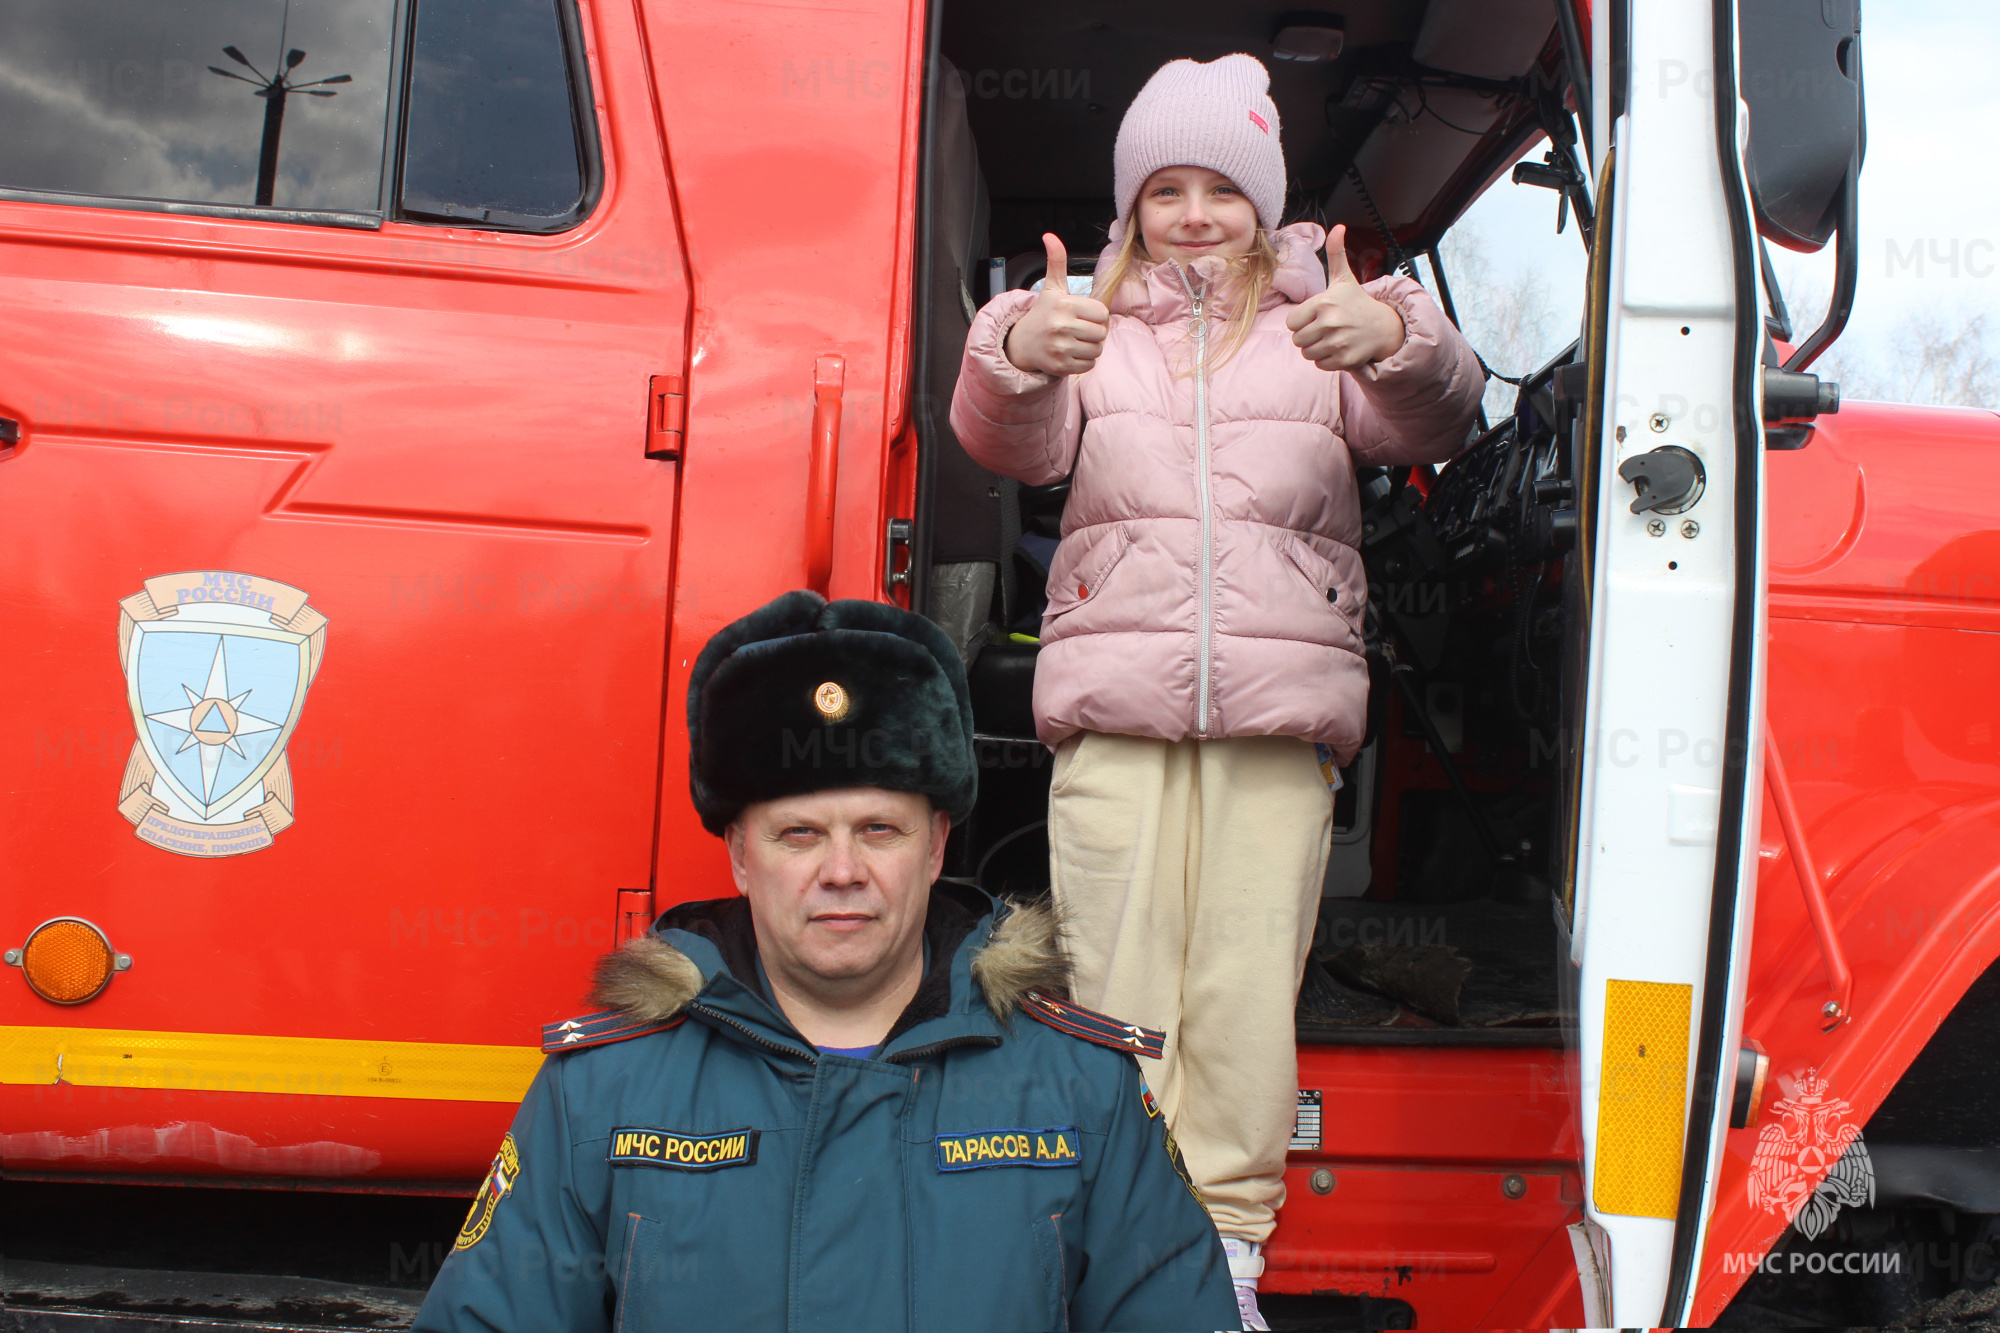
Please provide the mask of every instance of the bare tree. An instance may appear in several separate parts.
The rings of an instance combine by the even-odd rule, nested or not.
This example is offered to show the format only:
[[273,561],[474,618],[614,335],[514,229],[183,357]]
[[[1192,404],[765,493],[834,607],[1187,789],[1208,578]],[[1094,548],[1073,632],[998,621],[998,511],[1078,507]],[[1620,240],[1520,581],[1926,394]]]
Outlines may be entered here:
[[[1851,330],[1814,364],[1812,372],[1841,384],[1843,399],[1964,407],[2000,407],[2000,365],[1988,343],[1989,313],[1961,308],[1947,316],[1934,311],[1911,312],[1896,322],[1889,336],[1887,352],[1860,342]],[[1787,292],[1795,331],[1801,337],[1819,322],[1829,299],[1826,287],[1817,280],[1798,281],[1796,295]]]
[[[1462,223],[1445,235],[1440,250],[1462,331],[1492,371],[1517,377],[1542,366],[1572,335],[1551,309],[1546,291],[1533,270],[1524,268],[1505,278],[1495,273],[1486,236],[1476,224]],[[1483,402],[1490,420],[1512,413],[1516,388],[1497,378],[1488,381]]]
[[1929,312],[1914,313],[1901,320],[1893,337],[1902,389],[1897,401],[1945,406],[1976,407],[2000,406],[2000,369],[1986,343],[1987,313],[1983,311],[1948,319]]

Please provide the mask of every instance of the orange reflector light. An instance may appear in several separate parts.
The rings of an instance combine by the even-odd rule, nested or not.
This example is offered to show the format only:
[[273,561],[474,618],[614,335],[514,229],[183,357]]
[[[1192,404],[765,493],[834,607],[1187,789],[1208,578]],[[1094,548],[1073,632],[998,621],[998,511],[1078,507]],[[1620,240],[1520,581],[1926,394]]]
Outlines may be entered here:
[[37,927],[19,950],[8,950],[7,962],[20,966],[31,989],[42,998],[58,1004],[79,1004],[94,998],[106,988],[115,971],[130,967],[130,959],[115,953],[104,933],[91,923],[75,918],[55,918]]

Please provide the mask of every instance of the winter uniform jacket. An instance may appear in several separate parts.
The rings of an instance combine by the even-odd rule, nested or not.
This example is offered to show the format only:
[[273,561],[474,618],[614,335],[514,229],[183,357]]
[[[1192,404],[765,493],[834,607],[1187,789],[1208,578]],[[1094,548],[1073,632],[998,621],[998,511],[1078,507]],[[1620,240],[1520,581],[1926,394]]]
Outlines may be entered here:
[[[1032,485],[1074,476],[1050,578],[1034,692],[1038,736],[1050,746],[1081,730],[1166,738],[1283,735],[1329,743],[1345,763],[1364,735],[1367,680],[1361,633],[1366,590],[1354,465],[1445,461],[1466,441],[1485,378],[1474,353],[1418,284],[1402,276],[1373,280],[1364,289],[1402,314],[1408,337],[1395,355],[1355,372],[1327,373],[1303,358],[1284,322],[1290,306],[1325,288],[1321,227],[1301,223],[1273,233],[1281,265],[1243,345],[1211,371],[1206,350],[1227,345],[1234,294],[1211,289],[1226,267],[1222,258],[1154,264],[1111,296],[1109,337],[1091,372],[1061,378],[1016,369],[1004,355],[1005,336],[1035,300],[1024,290],[996,296],[973,322],[950,414],[953,432],[978,462]],[[1098,272],[1110,264],[1122,232],[1115,230]]]
[[927,973],[912,1004],[872,1059],[817,1054],[763,994],[747,902],[734,898],[675,909],[648,938],[609,958],[593,998],[613,1011],[552,1028],[553,1043],[587,1046],[545,1060],[458,1241],[427,1297],[415,1328],[434,1332],[579,1333],[584,1330],[898,1330],[1219,1329],[1239,1327],[1225,1258],[1212,1225],[1183,1174],[1131,1054],[1095,1043],[1158,1039],[1042,997],[1067,983],[1047,912],[1003,905],[975,890],[938,885],[926,920]]

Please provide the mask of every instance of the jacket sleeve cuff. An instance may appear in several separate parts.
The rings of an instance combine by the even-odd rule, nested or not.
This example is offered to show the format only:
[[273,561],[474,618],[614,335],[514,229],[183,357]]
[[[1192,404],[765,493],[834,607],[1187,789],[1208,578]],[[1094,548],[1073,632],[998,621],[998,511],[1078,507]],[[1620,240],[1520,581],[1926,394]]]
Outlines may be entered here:
[[997,424],[1024,424],[1045,419],[1051,410],[1051,398],[1065,377],[1024,370],[1014,365],[1006,356],[1005,345],[1008,334],[1034,304],[1034,294],[1026,291],[1009,291],[991,300],[978,314],[969,333],[964,360],[964,379],[972,405],[981,416]]
[[1389,275],[1363,285],[1368,294],[1397,312],[1406,330],[1403,345],[1389,357],[1353,370],[1357,378],[1369,385],[1406,379],[1443,378],[1451,370],[1454,359],[1446,349],[1458,339],[1441,310],[1418,283],[1402,275]]

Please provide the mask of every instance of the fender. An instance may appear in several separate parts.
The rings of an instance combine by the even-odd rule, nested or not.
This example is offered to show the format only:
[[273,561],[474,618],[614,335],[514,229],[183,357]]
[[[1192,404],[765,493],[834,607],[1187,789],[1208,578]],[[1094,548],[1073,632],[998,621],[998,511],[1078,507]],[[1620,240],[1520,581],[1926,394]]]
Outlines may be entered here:
[[[1756,957],[1743,1031],[1769,1054],[1775,1087],[1765,1100],[1782,1094],[1782,1081],[1816,1068],[1862,1123],[1871,1116],[1968,989],[2000,956],[2000,798],[1984,796],[1909,822],[1879,843],[1829,886],[1837,932],[1855,975],[1853,1020],[1827,1033],[1820,1030],[1827,974],[1805,913],[1790,856],[1767,845],[1760,889]],[[1746,1182],[1758,1130],[1730,1130],[1693,1315],[1696,1324],[1712,1322],[1748,1276],[1743,1263],[1724,1269],[1724,1255],[1763,1255],[1786,1231],[1786,1219],[1750,1203]]]

